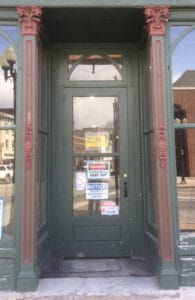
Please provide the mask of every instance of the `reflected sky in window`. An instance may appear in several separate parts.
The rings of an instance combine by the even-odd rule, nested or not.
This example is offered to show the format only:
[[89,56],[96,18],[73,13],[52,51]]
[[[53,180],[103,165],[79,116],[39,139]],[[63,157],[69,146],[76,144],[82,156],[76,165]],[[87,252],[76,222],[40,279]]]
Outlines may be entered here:
[[170,31],[170,39],[171,45],[172,45],[178,36],[185,30],[190,26],[171,26]]
[[17,45],[18,39],[18,28],[15,26],[0,26],[0,31],[1,31],[13,41],[15,45]]
[[179,79],[185,71],[191,71],[195,70],[195,30],[192,30],[192,31],[182,38],[182,39],[176,47],[172,55],[172,81],[173,83]]

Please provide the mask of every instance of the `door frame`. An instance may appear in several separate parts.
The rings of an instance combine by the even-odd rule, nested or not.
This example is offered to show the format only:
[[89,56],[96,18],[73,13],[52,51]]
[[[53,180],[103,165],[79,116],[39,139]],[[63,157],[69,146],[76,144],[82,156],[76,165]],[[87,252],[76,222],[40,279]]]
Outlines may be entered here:
[[[129,171],[125,159],[128,161],[128,145],[127,122],[127,90],[124,88],[79,88],[66,88],[65,93],[65,100],[64,111],[68,111],[67,117],[64,117],[63,112],[61,116],[64,120],[66,131],[65,138],[66,142],[63,146],[65,155],[64,157],[63,168],[64,172],[62,178],[68,178],[68,192],[66,188],[64,197],[66,197],[62,203],[62,208],[64,212],[64,231],[67,238],[64,239],[70,243],[65,242],[65,250],[64,248],[65,257],[71,257],[71,251],[73,258],[77,256],[75,248],[80,246],[81,248],[79,252],[81,257],[83,250],[87,257],[115,257],[130,256],[130,220],[131,216],[130,205],[131,194],[124,198],[123,185],[123,175]],[[114,156],[118,153],[120,169],[120,206],[121,208],[119,216],[95,216],[75,217],[71,215],[73,196],[71,187],[73,186],[72,175],[69,174],[69,170],[73,170],[72,159],[74,157],[72,146],[72,124],[73,106],[71,100],[72,96],[78,97],[83,97],[93,95],[96,97],[118,97],[119,101],[119,118],[120,142],[123,147],[120,147],[120,151],[113,153],[106,154],[107,157]],[[93,240],[84,242],[78,239],[74,241],[74,237],[78,231],[82,232],[84,234],[86,226],[92,229],[99,226],[107,230],[115,229],[116,233],[122,238],[118,241],[114,240]],[[83,157],[82,153],[74,156],[78,156]],[[104,251],[101,250],[103,246]],[[66,220],[69,220],[68,224]],[[127,185],[129,187],[128,182]]]
[[[51,244],[51,252],[53,257],[62,257],[64,248],[63,233],[63,226],[56,221],[63,217],[62,212],[59,206],[55,199],[62,201],[63,190],[59,190],[59,186],[55,182],[59,165],[58,161],[56,165],[56,154],[55,147],[59,129],[56,125],[56,119],[59,112],[60,114],[59,99],[60,95],[64,95],[62,101],[65,101],[65,94],[64,92],[66,88],[76,88],[80,87],[87,88],[99,87],[106,88],[126,88],[127,92],[127,111],[129,117],[127,121],[129,145],[127,146],[132,150],[132,154],[135,159],[129,162],[128,169],[128,174],[133,173],[132,179],[128,186],[131,191],[134,191],[134,200],[131,204],[131,215],[130,219],[131,227],[130,233],[131,239],[131,257],[144,258],[144,207],[142,187],[143,182],[142,177],[141,121],[140,102],[139,96],[140,92],[139,81],[139,52],[137,46],[133,44],[119,45],[120,44],[83,45],[79,44],[75,45],[59,44],[55,44],[52,50],[52,82],[51,127],[51,152],[52,188],[49,206],[49,217]],[[58,84],[60,78],[66,78],[65,73],[67,66],[67,60],[61,61],[59,59],[60,55],[64,55],[70,53],[77,53],[81,49],[86,53],[95,53],[100,54],[111,49],[112,53],[120,51],[124,56],[124,68],[125,80],[120,82],[70,82],[64,80],[64,84]],[[132,106],[128,105],[131,100]]]

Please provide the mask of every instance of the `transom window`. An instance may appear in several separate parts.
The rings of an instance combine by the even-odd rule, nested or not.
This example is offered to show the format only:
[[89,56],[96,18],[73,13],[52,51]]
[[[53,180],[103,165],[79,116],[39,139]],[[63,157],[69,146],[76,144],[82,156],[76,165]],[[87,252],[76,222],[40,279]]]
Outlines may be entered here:
[[79,54],[69,54],[69,81],[123,81],[123,56],[120,54],[110,54],[100,55],[98,54],[84,55],[77,53]]

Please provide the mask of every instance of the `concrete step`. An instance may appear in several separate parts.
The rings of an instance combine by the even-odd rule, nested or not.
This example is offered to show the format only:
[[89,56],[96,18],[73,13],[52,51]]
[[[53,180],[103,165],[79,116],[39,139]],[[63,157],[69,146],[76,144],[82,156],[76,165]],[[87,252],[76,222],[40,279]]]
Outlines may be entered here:
[[195,287],[182,287],[178,290],[159,290],[155,277],[115,277],[105,278],[59,278],[41,279],[37,291],[25,293],[7,292],[0,292],[0,300],[153,300],[159,299],[166,300],[170,299],[177,300],[195,300]]

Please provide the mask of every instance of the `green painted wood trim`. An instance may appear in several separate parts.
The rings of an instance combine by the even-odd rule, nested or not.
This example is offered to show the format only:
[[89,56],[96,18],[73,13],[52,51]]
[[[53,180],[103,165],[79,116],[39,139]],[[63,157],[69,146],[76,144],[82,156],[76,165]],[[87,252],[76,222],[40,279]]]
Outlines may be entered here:
[[16,249],[10,248],[1,248],[0,253],[0,259],[9,258],[16,258]]
[[151,5],[169,5],[177,7],[180,6],[189,7],[195,5],[195,1],[193,0],[187,0],[189,1],[181,0],[136,0],[132,1],[126,0],[90,0],[92,1],[86,0],[52,0],[54,1],[48,0],[1,0],[1,6],[10,6],[12,7],[16,5],[41,5],[45,7],[60,7],[64,6],[69,7],[76,7],[74,6],[81,7],[133,7]]
[[179,281],[178,272],[176,271],[174,262],[163,262],[159,265],[158,274],[158,279],[159,287],[162,289],[178,289],[179,287]]
[[[128,135],[129,143],[128,147],[129,155],[129,178],[130,182],[129,184],[132,195],[131,208],[131,239],[132,243],[131,248],[131,253],[132,257],[143,258],[144,256],[144,211],[143,191],[142,182],[142,171],[141,148],[142,148],[141,141],[141,125],[140,90],[139,65],[140,53],[138,49],[134,46],[131,50],[127,56],[127,77],[128,99]],[[134,160],[130,159],[132,154],[133,159]],[[137,233],[135,236],[135,232]]]
[[38,240],[38,250],[37,261],[37,265],[39,272],[40,273],[43,268],[45,268],[48,263],[49,255],[50,255],[49,242],[49,232],[47,231],[43,234],[42,232],[42,236]]
[[[7,22],[7,21],[11,22],[9,21],[14,21],[18,20],[18,18],[15,8],[6,8],[8,7],[4,8],[0,7],[0,20],[3,20]],[[10,23],[9,24],[10,26]]]
[[17,283],[16,290],[19,291],[32,291],[36,290],[39,282],[38,276],[39,278],[39,273],[37,269],[36,268],[35,270],[33,265],[30,266],[28,266],[28,268],[22,270],[17,277]]
[[[170,11],[169,18],[169,22],[176,22],[178,21],[187,22],[188,25],[190,21],[191,22],[195,20],[195,14],[194,7],[189,8],[185,8],[179,7],[181,8],[172,8]],[[171,8],[172,6],[172,1],[170,1],[171,3]]]

